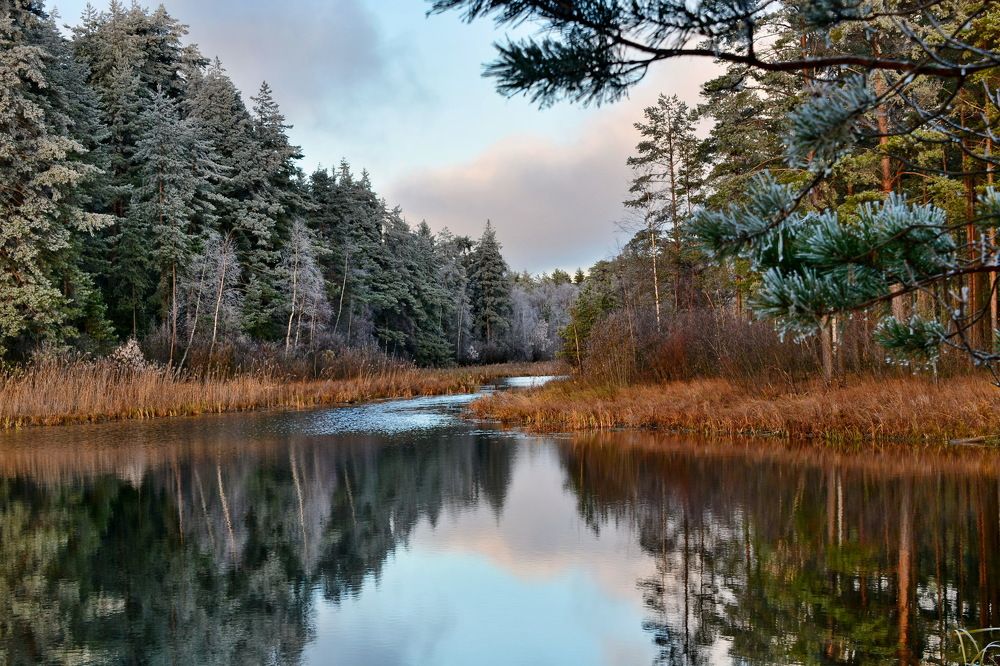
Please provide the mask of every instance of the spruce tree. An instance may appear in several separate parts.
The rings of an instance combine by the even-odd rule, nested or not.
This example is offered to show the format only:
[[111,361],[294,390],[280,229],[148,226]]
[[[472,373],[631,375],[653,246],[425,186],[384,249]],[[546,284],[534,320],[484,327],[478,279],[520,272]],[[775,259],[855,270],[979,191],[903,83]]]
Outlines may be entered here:
[[448,316],[450,295],[447,289],[446,275],[440,263],[434,237],[426,222],[421,222],[415,233],[411,235],[413,266],[411,273],[412,285],[415,291],[414,338],[412,345],[414,358],[419,364],[437,366],[447,364],[454,356],[445,331],[445,322],[451,320]]
[[60,337],[72,296],[60,290],[60,264],[66,269],[67,253],[73,249],[74,234],[92,232],[110,223],[107,218],[87,212],[79,195],[83,184],[98,173],[98,169],[83,160],[87,147],[73,135],[74,120],[64,103],[73,96],[59,70],[58,54],[50,46],[58,38],[38,2],[6,2],[0,15],[0,145],[0,171],[6,175],[0,193],[0,323],[0,354],[22,338]]
[[508,267],[501,253],[501,247],[491,223],[488,221],[484,232],[470,256],[471,309],[476,333],[488,349],[495,350],[502,344],[503,337],[510,327],[511,295],[511,285]]
[[293,214],[300,211],[304,202],[298,187],[298,169],[294,161],[301,156],[298,148],[290,144],[287,135],[288,126],[278,108],[269,86],[265,81],[255,97],[252,115],[253,152],[241,156],[247,161],[235,167],[243,174],[243,188],[248,196],[245,200],[241,224],[252,233],[252,244],[247,250],[244,265],[247,276],[244,312],[246,330],[255,337],[266,339],[278,339],[285,333],[278,313],[285,307],[278,268],[281,237],[289,232]]
[[465,359],[472,337],[472,320],[469,296],[468,256],[474,244],[467,236],[454,236],[447,228],[436,236],[435,245],[441,283],[447,295],[442,316],[442,327],[451,348],[452,356],[458,363]]
[[137,145],[134,157],[140,177],[134,196],[130,216],[140,237],[143,229],[148,229],[152,243],[152,257],[159,271],[159,289],[162,311],[169,324],[170,342],[170,361],[174,360],[178,339],[179,312],[178,283],[190,258],[198,230],[195,223],[199,216],[211,215],[211,203],[205,193],[217,176],[210,146],[199,136],[196,125],[181,118],[178,104],[160,90],[154,98],[149,109],[142,117],[143,134]]

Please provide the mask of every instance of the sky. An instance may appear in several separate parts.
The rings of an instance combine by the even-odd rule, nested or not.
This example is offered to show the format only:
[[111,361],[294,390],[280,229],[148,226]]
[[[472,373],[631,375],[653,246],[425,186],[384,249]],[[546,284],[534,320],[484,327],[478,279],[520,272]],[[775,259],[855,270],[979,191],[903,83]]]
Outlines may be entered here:
[[[483,64],[494,57],[492,44],[505,36],[489,21],[464,24],[457,13],[427,16],[428,0],[165,0],[168,12],[189,26],[189,38],[209,58],[217,57],[248,99],[266,79],[292,127],[289,135],[304,150],[303,168],[309,173],[318,166],[333,167],[345,157],[356,170],[368,169],[376,190],[392,205],[400,205],[411,224],[426,220],[433,229],[479,237],[488,218],[493,222],[511,268],[536,273],[583,267],[613,254],[622,240],[619,225],[628,217],[621,204],[627,193],[628,170],[624,163],[639,138],[632,125],[658,93],[676,94],[689,103],[696,103],[700,84],[712,74],[714,65],[704,60],[670,61],[651,73],[629,98],[614,105],[590,108],[563,102],[542,110],[525,98],[506,99],[495,92],[493,81],[482,77]],[[49,7],[58,9],[62,23],[75,23],[88,0],[49,0]]]

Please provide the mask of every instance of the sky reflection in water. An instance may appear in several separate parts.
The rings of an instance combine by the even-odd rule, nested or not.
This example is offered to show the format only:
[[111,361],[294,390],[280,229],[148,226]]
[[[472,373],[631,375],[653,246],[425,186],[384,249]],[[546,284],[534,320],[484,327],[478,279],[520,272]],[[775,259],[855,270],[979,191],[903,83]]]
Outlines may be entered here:
[[311,412],[257,414],[31,431],[0,437],[0,663],[177,663],[500,664],[951,663],[958,657],[952,628],[1000,625],[1000,464],[993,454],[843,455],[769,445],[695,442],[640,432],[548,438],[488,431],[457,417],[471,396],[453,396]]

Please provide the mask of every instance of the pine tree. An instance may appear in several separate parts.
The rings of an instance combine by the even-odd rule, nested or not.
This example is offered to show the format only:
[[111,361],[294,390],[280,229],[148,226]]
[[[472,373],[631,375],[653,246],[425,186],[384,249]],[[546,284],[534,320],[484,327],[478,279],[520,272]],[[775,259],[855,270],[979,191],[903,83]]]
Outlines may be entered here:
[[417,306],[414,282],[414,259],[410,239],[411,233],[399,209],[394,209],[386,212],[381,224],[380,242],[370,250],[370,279],[364,304],[370,308],[375,337],[386,353],[392,356],[412,355],[413,351],[409,344],[415,332],[416,323],[414,317]]
[[465,360],[472,337],[472,321],[469,288],[469,279],[468,270],[469,256],[474,244],[470,238],[463,236],[455,236],[446,228],[435,238],[435,245],[442,286],[447,294],[442,315],[442,328],[452,350],[452,357],[459,362]]
[[510,328],[511,288],[508,267],[501,253],[501,248],[491,223],[487,222],[486,228],[470,257],[471,306],[475,331],[487,348],[494,349],[502,343],[503,336]]
[[178,280],[189,260],[198,231],[195,222],[199,215],[210,215],[211,203],[203,196],[216,176],[210,146],[199,137],[195,124],[181,119],[179,106],[161,91],[155,96],[149,109],[142,117],[144,132],[137,145],[135,157],[141,182],[135,193],[130,214],[140,237],[144,228],[149,230],[152,242],[152,257],[160,273],[160,299],[164,315],[169,322],[170,340],[170,362],[174,360],[177,347],[179,318]]
[[413,357],[420,365],[437,366],[447,364],[454,356],[444,328],[450,299],[445,280],[446,276],[440,263],[434,237],[425,220],[418,227],[412,238],[413,267],[411,273],[412,284],[415,291],[415,299]]
[[644,109],[644,121],[634,124],[642,138],[637,146],[635,155],[628,158],[628,164],[636,174],[630,186],[631,198],[624,203],[639,212],[643,236],[648,245],[652,289],[657,329],[662,325],[660,284],[662,279],[659,255],[661,251],[663,228],[670,228],[670,256],[672,260],[673,311],[680,309],[685,275],[691,272],[685,267],[684,225],[701,201],[700,190],[702,169],[694,126],[694,114],[675,96],[660,95],[656,105]]
[[289,231],[293,214],[300,211],[304,203],[297,181],[299,172],[293,161],[301,156],[298,148],[290,144],[286,133],[289,128],[279,110],[268,85],[264,83],[254,101],[252,116],[253,138],[253,153],[243,156],[247,162],[235,166],[243,175],[244,189],[248,194],[242,214],[241,224],[252,233],[252,244],[247,250],[244,262],[247,278],[244,312],[246,330],[255,337],[267,339],[281,337],[285,328],[279,320],[278,314],[284,307],[278,267],[280,238]]
[[37,2],[6,3],[0,17],[0,112],[0,170],[6,175],[0,194],[0,292],[0,354],[21,337],[59,336],[70,298],[57,286],[58,268],[73,245],[74,233],[90,233],[110,223],[105,217],[86,212],[79,198],[80,186],[99,171],[82,160],[87,148],[73,135],[73,119],[64,102],[73,96],[59,72],[58,53],[52,53],[51,44],[59,38]]

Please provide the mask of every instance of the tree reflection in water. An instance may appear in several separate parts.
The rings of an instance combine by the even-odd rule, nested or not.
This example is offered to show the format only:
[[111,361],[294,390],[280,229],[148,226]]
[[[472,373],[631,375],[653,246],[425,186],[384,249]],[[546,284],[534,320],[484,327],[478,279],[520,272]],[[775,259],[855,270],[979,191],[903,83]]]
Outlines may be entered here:
[[49,662],[295,663],[315,636],[316,603],[340,604],[363,593],[365,581],[379,580],[394,550],[405,547],[419,522],[435,526],[444,514],[485,505],[499,521],[513,477],[529,457],[518,452],[539,445],[554,453],[579,514],[560,518],[581,522],[594,532],[626,529],[655,566],[635,583],[648,620],[643,627],[655,643],[660,663],[951,663],[957,657],[953,628],[1000,625],[1000,465],[991,456],[844,454],[789,450],[771,445],[701,444],[644,434],[614,434],[541,441],[476,431],[467,426],[398,435],[275,436],[229,421],[205,430],[193,422],[125,431],[111,427],[69,432],[109,435],[87,445],[67,434],[0,443],[0,660],[11,664]]
[[[444,508],[486,502],[499,508],[509,479],[513,448],[500,441],[468,435],[454,435],[431,442],[391,442],[360,436],[338,436],[335,443],[322,440],[248,443],[239,456],[211,456],[211,447],[184,450],[149,467],[138,479],[122,478],[133,463],[128,452],[120,451],[120,474],[98,473],[67,483],[74,459],[44,459],[22,450],[15,458],[34,467],[42,476],[10,475],[0,481],[0,639],[8,664],[70,661],[178,663],[295,663],[313,634],[313,588],[333,602],[358,593],[366,576],[378,577],[389,553],[405,541],[419,518],[435,522]],[[55,481],[44,478],[48,467]]]
[[639,581],[650,616],[646,626],[659,647],[662,664],[708,664],[717,661],[721,644],[742,663],[953,663],[957,656],[954,628],[1000,626],[1000,487],[994,455],[980,457],[855,455],[778,450],[772,445],[666,443],[661,436],[619,434],[579,438],[562,449],[564,463],[579,501],[579,511],[594,531],[614,520],[635,524],[643,549],[657,560],[657,576]]

